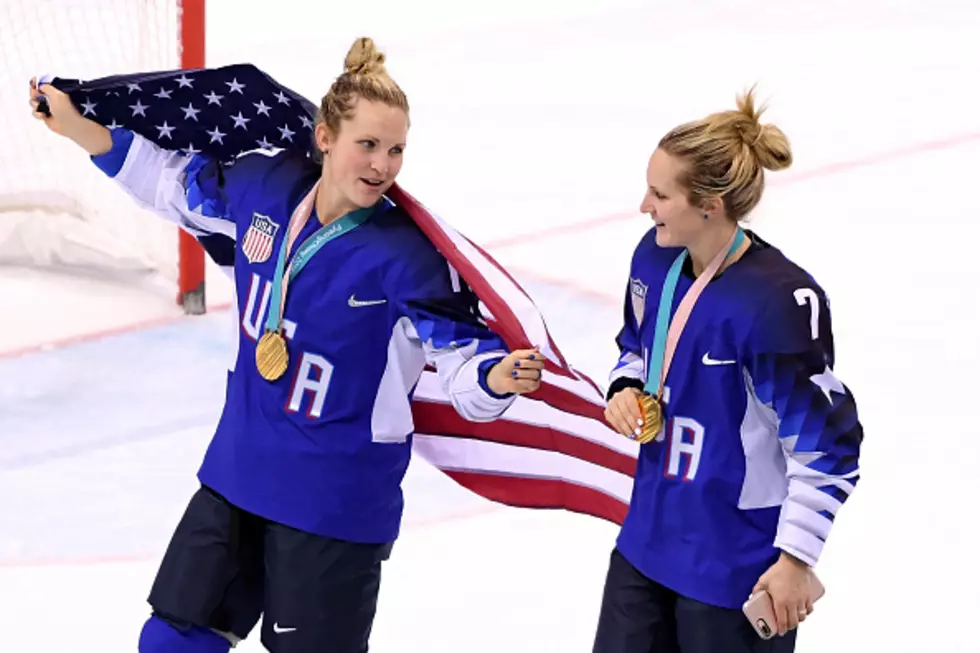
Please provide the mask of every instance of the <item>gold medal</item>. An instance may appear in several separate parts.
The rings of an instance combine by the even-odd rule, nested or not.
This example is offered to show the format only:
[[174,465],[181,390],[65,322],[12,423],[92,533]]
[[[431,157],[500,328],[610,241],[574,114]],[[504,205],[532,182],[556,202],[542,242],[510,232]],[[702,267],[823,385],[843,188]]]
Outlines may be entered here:
[[663,427],[663,411],[659,398],[645,393],[640,395],[638,399],[643,420],[643,425],[641,430],[641,434],[636,440],[642,444],[652,442]]
[[269,381],[277,380],[284,374],[288,366],[288,355],[286,341],[278,331],[267,330],[258,341],[255,354],[258,371],[263,378]]

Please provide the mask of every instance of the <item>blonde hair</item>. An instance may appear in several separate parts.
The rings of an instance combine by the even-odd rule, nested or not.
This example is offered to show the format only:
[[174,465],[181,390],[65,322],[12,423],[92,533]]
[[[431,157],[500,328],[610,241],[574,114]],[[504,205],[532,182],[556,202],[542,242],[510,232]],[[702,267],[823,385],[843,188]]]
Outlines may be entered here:
[[703,206],[705,201],[718,196],[722,201],[728,217],[735,221],[741,220],[759,203],[764,190],[764,169],[776,171],[787,168],[792,164],[792,155],[788,139],[780,129],[770,124],[762,125],[759,119],[765,108],[755,109],[754,88],[736,98],[736,109],[713,114],[699,120],[681,125],[673,129],[662,138],[658,147],[684,164],[684,170],[677,182],[688,192],[688,200],[692,206]]
[[344,71],[334,82],[329,90],[323,97],[316,115],[315,124],[324,124],[335,134],[339,133],[341,122],[353,118],[354,104],[357,98],[379,102],[403,109],[407,114],[409,109],[407,97],[403,91],[389,75],[384,64],[386,59],[384,54],[378,51],[372,39],[365,37],[356,39],[345,56]]

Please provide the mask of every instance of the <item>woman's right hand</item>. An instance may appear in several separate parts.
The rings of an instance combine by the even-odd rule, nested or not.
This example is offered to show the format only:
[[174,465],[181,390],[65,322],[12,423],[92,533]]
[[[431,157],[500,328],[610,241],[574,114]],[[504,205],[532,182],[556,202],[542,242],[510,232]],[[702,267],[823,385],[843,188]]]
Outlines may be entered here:
[[639,404],[640,390],[634,387],[627,387],[617,393],[609,400],[605,412],[605,418],[619,433],[631,439],[636,439],[641,433],[643,422]]
[[[35,78],[30,81],[30,104],[34,117],[44,122],[50,130],[73,141],[91,155],[95,156],[110,151],[112,147],[112,138],[109,130],[96,122],[82,116],[78,111],[67,94],[51,85],[45,84],[38,86]],[[40,104],[39,95],[44,95],[51,116],[47,115],[38,110]]]
[[[44,122],[51,131],[60,135],[71,137],[71,124],[77,124],[82,117],[67,94],[48,84],[44,84],[38,87],[36,78],[31,78],[30,83],[30,104],[34,117]],[[51,116],[46,115],[38,110],[41,94],[45,97]]]

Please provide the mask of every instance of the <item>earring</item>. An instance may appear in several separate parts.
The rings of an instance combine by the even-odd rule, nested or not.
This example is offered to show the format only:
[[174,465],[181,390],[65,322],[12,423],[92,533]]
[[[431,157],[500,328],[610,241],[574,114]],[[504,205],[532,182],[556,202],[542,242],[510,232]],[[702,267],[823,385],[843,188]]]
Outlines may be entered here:
[[707,220],[709,219],[709,215],[707,213],[703,214],[703,220]]

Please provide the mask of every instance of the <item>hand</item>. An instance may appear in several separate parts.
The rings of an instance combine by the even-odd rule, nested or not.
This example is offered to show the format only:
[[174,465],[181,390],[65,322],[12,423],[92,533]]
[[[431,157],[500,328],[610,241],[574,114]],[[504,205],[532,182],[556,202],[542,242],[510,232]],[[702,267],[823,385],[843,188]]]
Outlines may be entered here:
[[[30,83],[30,96],[29,101],[34,117],[44,122],[47,127],[59,135],[67,135],[65,126],[78,121],[81,117],[67,94],[48,84],[37,86],[36,78],[31,78]],[[46,99],[51,115],[48,116],[38,110],[39,104],[39,98],[42,94]]]
[[495,394],[522,394],[536,391],[540,385],[544,364],[544,360],[537,347],[533,349],[516,350],[503,359],[492,368],[487,375],[487,384]]
[[641,391],[634,387],[627,387],[617,393],[609,400],[605,413],[606,420],[622,435],[634,439],[640,435],[643,422],[639,402]]
[[[37,86],[36,79],[30,81],[30,104],[34,117],[44,122],[51,131],[68,138],[76,143],[92,156],[110,151],[112,147],[112,139],[110,131],[105,127],[80,115],[68,95],[48,84]],[[40,93],[44,95],[51,115],[48,116],[38,110]]]
[[808,565],[787,553],[783,552],[778,560],[761,576],[752,590],[752,594],[765,589],[772,599],[775,617],[777,621],[776,630],[780,636],[797,627],[813,610],[810,584],[813,573]]

